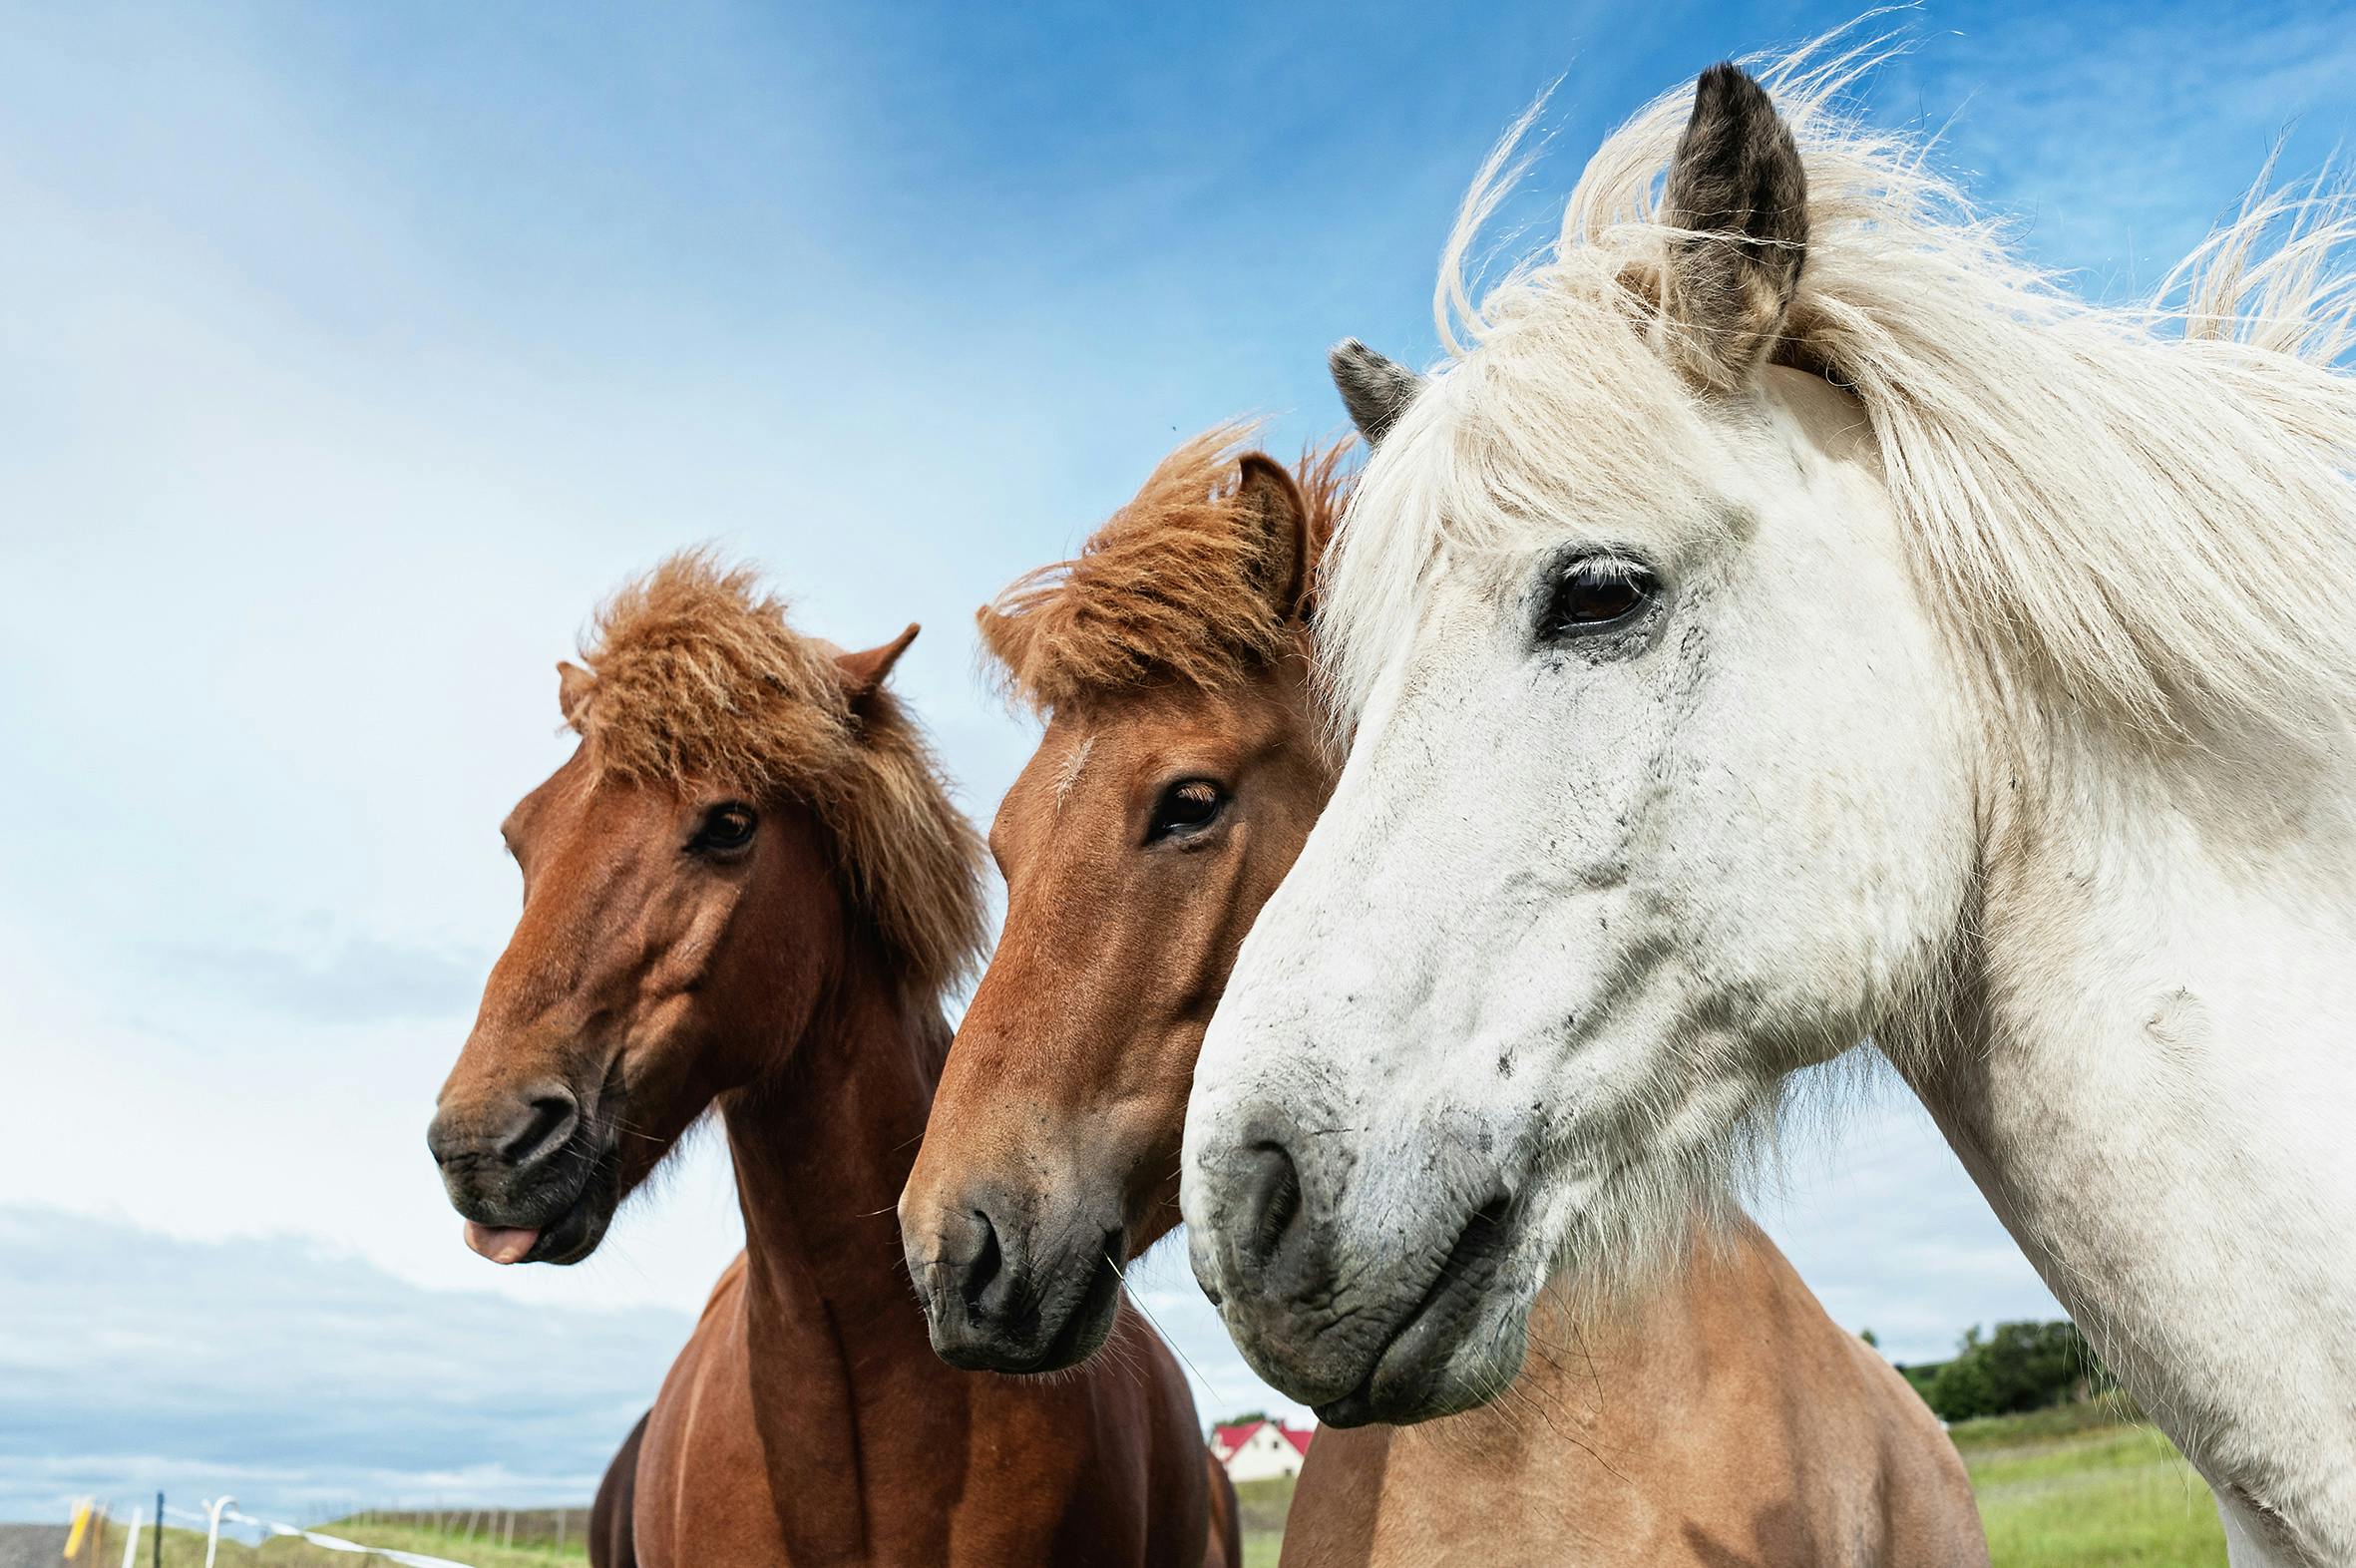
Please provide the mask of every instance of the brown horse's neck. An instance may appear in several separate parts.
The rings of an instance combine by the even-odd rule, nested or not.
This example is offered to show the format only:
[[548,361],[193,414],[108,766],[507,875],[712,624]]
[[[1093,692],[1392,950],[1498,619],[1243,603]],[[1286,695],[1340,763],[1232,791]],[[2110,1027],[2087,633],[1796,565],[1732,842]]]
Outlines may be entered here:
[[933,1004],[904,997],[893,976],[873,959],[855,957],[811,1016],[799,1040],[777,1042],[783,1066],[721,1100],[747,1228],[747,1247],[757,1269],[765,1259],[794,1260],[801,1276],[834,1296],[880,1288],[914,1302],[901,1265],[894,1209],[930,1112],[947,1028]]
[[922,1137],[936,1082],[946,1026],[930,1000],[910,1001],[877,956],[856,949],[799,1041],[779,1041],[783,1068],[721,1101],[746,1228],[746,1327],[753,1404],[784,1535],[795,1563],[861,1559],[870,1529],[865,1500],[878,1491],[878,1457],[861,1441],[883,1399],[898,1399],[909,1380],[947,1381],[955,1375],[930,1350],[923,1317],[902,1262],[895,1207]]

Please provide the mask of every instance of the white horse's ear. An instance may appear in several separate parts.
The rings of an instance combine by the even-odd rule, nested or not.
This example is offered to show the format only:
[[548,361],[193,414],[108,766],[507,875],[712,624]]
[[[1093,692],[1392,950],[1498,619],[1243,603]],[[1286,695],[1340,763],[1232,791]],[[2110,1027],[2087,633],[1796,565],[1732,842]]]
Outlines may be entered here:
[[1299,610],[1308,580],[1307,505],[1295,477],[1275,460],[1257,451],[1242,457],[1236,498],[1241,526],[1260,535],[1261,547],[1252,578],[1280,614],[1289,619]]
[[560,677],[560,708],[565,722],[576,729],[580,727],[585,709],[597,677],[590,671],[570,661],[560,661],[557,665]]
[[1356,429],[1370,447],[1376,446],[1423,387],[1426,378],[1373,350],[1353,337],[1336,344],[1329,352],[1329,369]]
[[1663,286],[1664,347],[1682,371],[1705,388],[1732,391],[1747,385],[1767,356],[1796,290],[1807,242],[1806,184],[1796,145],[1765,90],[1753,77],[1730,63],[1705,70],[1698,82],[1693,113],[1672,160],[1664,192],[1662,222],[1690,232],[1674,241]]
[[897,636],[888,642],[867,650],[836,653],[835,662],[845,681],[852,703],[856,706],[874,695],[921,629],[920,624],[912,622]]

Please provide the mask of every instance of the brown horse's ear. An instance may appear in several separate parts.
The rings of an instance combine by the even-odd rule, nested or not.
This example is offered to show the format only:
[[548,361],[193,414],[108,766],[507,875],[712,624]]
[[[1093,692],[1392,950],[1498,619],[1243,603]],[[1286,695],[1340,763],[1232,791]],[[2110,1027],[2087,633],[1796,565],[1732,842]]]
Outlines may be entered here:
[[1692,116],[1675,152],[1664,189],[1662,222],[1691,232],[1675,241],[1663,283],[1664,347],[1682,372],[1705,389],[1735,392],[1748,384],[1767,355],[1796,290],[1808,240],[1805,176],[1793,138],[1759,81],[1730,63],[1707,69],[1699,79]]
[[1241,458],[1236,505],[1242,527],[1257,534],[1259,547],[1252,575],[1254,583],[1283,617],[1291,619],[1301,608],[1309,574],[1306,501],[1292,473],[1264,454],[1254,451]]
[[836,663],[844,678],[853,704],[862,703],[874,695],[921,629],[919,623],[911,622],[904,631],[887,643],[862,651],[837,653]]
[[596,679],[592,672],[570,661],[560,661],[557,666],[560,677],[560,708],[566,723],[576,729],[580,727],[585,709]]

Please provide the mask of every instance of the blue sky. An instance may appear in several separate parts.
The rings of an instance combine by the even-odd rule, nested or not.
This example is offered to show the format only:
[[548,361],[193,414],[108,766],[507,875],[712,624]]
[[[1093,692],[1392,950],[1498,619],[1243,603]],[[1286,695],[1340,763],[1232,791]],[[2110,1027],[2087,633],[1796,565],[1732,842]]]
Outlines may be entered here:
[[[500,1273],[461,1250],[421,1142],[424,1120],[518,898],[494,829],[510,802],[562,759],[552,668],[598,595],[677,545],[712,539],[771,568],[810,629],[853,643],[927,623],[901,677],[984,816],[1032,743],[975,675],[970,611],[1015,573],[1066,553],[1181,433],[1257,410],[1285,448],[1337,425],[1321,355],[1342,334],[1428,359],[1431,268],[1456,197],[1495,133],[1558,74],[1556,154],[1537,186],[1559,196],[1603,128],[1709,62],[1845,21],[1844,7],[1544,5],[1111,9],[1103,7],[44,6],[0,2],[0,1517],[55,1515],[77,1491],[235,1488],[251,1507],[311,1508],[350,1498],[580,1500],[736,1241],[724,1167],[707,1141],[584,1268]],[[1940,158],[2091,291],[2119,297],[2155,282],[2290,133],[2284,171],[2304,174],[2356,128],[2356,36],[2340,6],[2042,5],[1901,12],[1916,47],[1874,79],[1874,114],[1943,132]],[[1836,1317],[1921,1358],[1971,1323],[2052,1308],[1920,1115],[1887,1093],[1826,1135],[1798,1138],[1767,1217]],[[1145,1296],[1226,1409],[1263,1399],[1170,1249],[1145,1265]],[[553,1378],[546,1344],[594,1347],[595,1379]]]

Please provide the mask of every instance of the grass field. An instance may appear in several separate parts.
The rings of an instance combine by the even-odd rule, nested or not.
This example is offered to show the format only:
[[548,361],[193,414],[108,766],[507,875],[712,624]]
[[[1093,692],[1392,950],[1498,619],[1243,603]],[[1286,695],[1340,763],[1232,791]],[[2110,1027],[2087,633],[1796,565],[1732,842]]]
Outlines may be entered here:
[[[505,1547],[482,1538],[411,1525],[365,1525],[341,1522],[314,1527],[325,1533],[371,1545],[447,1557],[480,1568],[551,1568],[587,1563],[586,1545],[576,1540],[561,1550],[551,1545]],[[257,1549],[223,1537],[215,1568],[349,1568],[375,1561],[285,1537],[266,1541]],[[203,1568],[205,1541],[202,1532],[172,1528],[165,1530],[164,1568]],[[108,1529],[103,1539],[85,1547],[80,1561],[109,1568],[121,1561],[125,1526],[118,1524]],[[144,1568],[151,1560],[150,1538],[143,1533],[137,1561]]]
[[[1996,1568],[2225,1568],[2223,1538],[2208,1491],[2191,1467],[2154,1426],[2124,1423],[2100,1405],[2083,1406],[1961,1423],[1952,1434],[1971,1474]],[[1281,1547],[1283,1516],[1293,1488],[1290,1481],[1252,1482],[1238,1488],[1245,1528],[1245,1568],[1275,1568]]]
[[[561,1549],[550,1542],[504,1546],[479,1537],[471,1540],[462,1535],[436,1531],[428,1525],[373,1523],[340,1523],[319,1527],[329,1533],[364,1544],[450,1557],[478,1568],[549,1568],[562,1564],[587,1564],[587,1543],[577,1535]],[[333,1559],[344,1568],[350,1568],[353,1559],[347,1554]]]
[[2207,1487],[2162,1434],[2146,1424],[2041,1432],[2032,1416],[1962,1423],[1954,1432],[1972,1475],[1996,1568],[2220,1568],[2226,1562],[2222,1532]]
[[1237,1487],[1240,1520],[1244,1532],[1244,1568],[1275,1568],[1281,1546],[1285,1516],[1290,1504],[1295,1484],[1291,1477],[1239,1483]]

